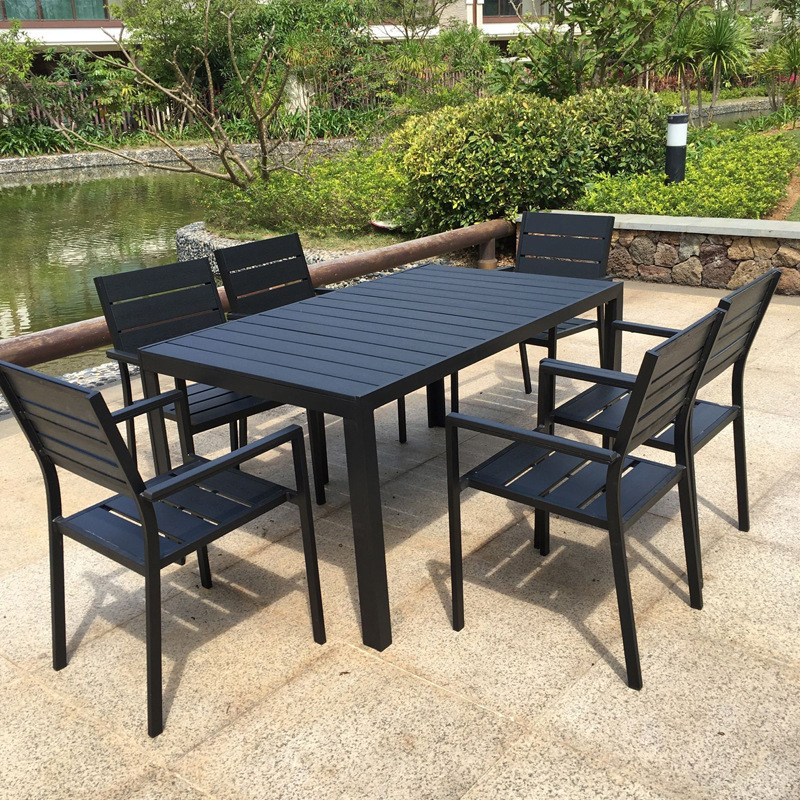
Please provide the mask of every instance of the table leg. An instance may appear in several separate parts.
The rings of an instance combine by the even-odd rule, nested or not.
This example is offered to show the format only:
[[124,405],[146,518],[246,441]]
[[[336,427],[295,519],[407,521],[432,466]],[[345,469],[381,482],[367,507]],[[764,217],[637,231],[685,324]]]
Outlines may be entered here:
[[[156,476],[169,471],[171,467],[168,444],[164,419],[163,409],[159,408],[148,413],[148,422]],[[144,398],[154,397],[160,393],[159,379],[156,373],[141,370],[141,376]]]
[[606,303],[604,313],[604,324],[605,328],[604,335],[603,360],[602,367],[619,371],[621,367],[622,351],[622,332],[612,328],[612,322],[623,319],[623,295],[622,286],[620,282],[618,295]]
[[351,507],[363,641],[365,645],[381,651],[391,644],[391,628],[388,593],[375,427],[373,410],[369,410],[351,418],[343,418]]
[[427,401],[428,427],[444,427],[446,414],[445,393],[444,379],[441,379],[427,386]]

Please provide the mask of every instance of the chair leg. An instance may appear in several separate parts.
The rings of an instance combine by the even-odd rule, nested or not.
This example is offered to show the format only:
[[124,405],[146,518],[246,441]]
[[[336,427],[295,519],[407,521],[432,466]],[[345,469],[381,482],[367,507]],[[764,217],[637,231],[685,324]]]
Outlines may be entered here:
[[557,328],[551,328],[548,332],[548,343],[547,347],[548,351],[548,358],[553,359],[557,359]]
[[314,530],[310,496],[306,476],[305,487],[297,497],[300,517],[311,618],[314,641],[320,644],[326,643],[326,636],[320,584],[318,560]]
[[746,451],[744,417],[741,410],[739,416],[734,419],[733,424],[734,449],[735,463],[738,515],[738,526],[740,531],[749,531],[750,527],[749,502]]
[[600,305],[597,309],[599,354],[599,363],[601,367],[605,364],[605,315],[604,306]]
[[245,416],[239,420],[238,427],[238,444],[240,448],[246,445],[248,441],[248,420]]
[[451,389],[450,387],[451,401],[451,413],[458,413],[460,404],[459,395],[459,384],[458,373],[456,372],[451,374],[450,379]]
[[405,396],[397,399],[398,431],[398,439],[400,443],[407,443],[407,428],[406,411]]
[[201,580],[201,585],[206,589],[211,589],[213,585],[207,546],[202,546],[197,552],[199,569]]
[[229,425],[229,432],[230,446],[231,452],[239,448],[239,442],[238,431],[236,422],[230,422]]
[[690,593],[690,604],[692,608],[699,609],[703,608],[701,554],[696,512],[696,497],[692,489],[692,476],[690,470],[686,470],[678,484],[682,526],[683,532],[688,581]]
[[459,466],[458,433],[457,428],[447,426],[446,431],[446,445],[448,509],[452,605],[452,624],[455,631],[463,630],[464,624],[463,558],[462,547],[461,520]]
[[527,345],[523,342],[519,344],[521,364],[524,384],[524,390],[526,394],[531,394],[532,390],[531,375],[527,352]]
[[536,509],[534,513],[534,547],[539,549],[540,555],[544,557],[549,554],[550,544],[550,514],[546,511]]
[[450,559],[451,573],[452,611],[452,624],[454,630],[459,631],[464,628],[464,599],[463,576],[463,562],[461,524],[460,493],[457,487],[450,487],[448,491]]
[[[129,367],[127,364],[120,362],[119,366],[121,378],[123,401],[126,406],[132,405],[133,401],[132,386]],[[135,465],[137,462],[136,440],[135,427],[135,419],[130,419],[125,422],[126,430],[127,445]]]
[[51,526],[49,535],[51,596],[51,623],[53,668],[57,671],[64,668],[67,664],[65,608],[64,566],[63,549],[63,535],[58,532]]
[[314,481],[316,501],[318,505],[323,505],[326,501],[324,487],[328,479],[327,459],[324,424],[324,416],[318,412],[308,410],[307,415],[312,466]]
[[612,524],[609,531],[611,554],[622,634],[628,682],[629,687],[637,690],[642,688],[642,678],[629,577],[624,536],[620,524],[617,522]]
[[156,570],[152,570],[145,578],[146,612],[146,647],[147,677],[148,733],[150,737],[157,737],[163,730],[162,675],[162,667],[161,618],[160,573]]

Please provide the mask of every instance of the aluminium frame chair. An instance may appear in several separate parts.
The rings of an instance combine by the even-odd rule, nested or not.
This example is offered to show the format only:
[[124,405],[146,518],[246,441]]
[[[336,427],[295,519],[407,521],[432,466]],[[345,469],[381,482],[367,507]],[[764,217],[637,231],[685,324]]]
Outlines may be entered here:
[[[270,310],[336,290],[314,288],[299,235],[294,233],[219,249],[214,254],[231,310],[229,320]],[[405,398],[399,398],[397,404],[399,441],[404,444],[407,440]],[[315,470],[315,482],[327,483],[327,458],[322,455],[317,459],[312,450],[312,463],[325,468],[319,479]],[[324,416],[318,413],[315,420],[317,437],[324,449]]]
[[[447,416],[446,433],[453,618],[455,631],[464,627],[464,604],[460,496],[469,487],[534,507],[534,545],[547,556],[550,543],[549,514],[554,513],[608,531],[629,687],[640,690],[642,679],[626,553],[625,534],[639,518],[673,487],[678,485],[691,607],[702,609],[702,569],[691,475],[686,466],[689,450],[688,433],[696,390],[724,316],[718,309],[646,353],[638,375],[619,378],[631,392],[624,419],[613,448],[599,447],[548,434],[456,414]],[[464,474],[460,474],[458,455],[458,429],[474,431],[510,441],[510,445]],[[630,453],[676,416],[676,465],[670,466],[634,457]]]
[[[607,266],[615,217],[590,214],[547,213],[526,211],[522,216],[516,260],[514,271],[536,274],[599,280],[607,279]],[[525,394],[532,393],[531,375],[527,352],[527,345],[547,347],[549,358],[557,358],[557,341],[585,330],[597,329],[599,338],[600,363],[603,359],[603,338],[604,316],[602,306],[597,310],[597,319],[574,318],[519,344]]]
[[[107,355],[118,363],[122,380],[123,398],[126,406],[133,402],[130,366],[139,364],[139,348],[171,338],[224,323],[226,319],[208,257],[99,277],[95,277],[95,284],[113,344]],[[197,434],[228,424],[231,451],[247,442],[247,420],[250,416],[279,407],[281,403],[199,383],[176,380],[176,387],[184,391],[189,411],[187,430],[189,441]],[[318,504],[325,503],[323,482],[316,482],[316,476],[328,471],[318,463],[326,459],[325,447],[317,442],[325,433],[319,429],[318,415],[309,411],[308,422]],[[129,448],[135,459],[136,441],[134,421],[130,419],[126,427]],[[177,411],[173,403],[164,408],[164,416],[172,421],[177,420]]]
[[[67,536],[143,576],[145,583],[148,734],[153,738],[163,731],[160,570],[172,563],[182,563],[186,555],[197,551],[202,587],[211,589],[212,581],[207,545],[287,501],[299,508],[314,641],[322,644],[326,639],[302,428],[293,425],[211,461],[195,455],[186,431],[187,405],[184,393],[177,389],[139,402],[112,413],[100,393],[0,361],[0,388],[39,461],[47,494],[51,584],[51,612],[53,667],[58,671],[67,665],[63,539]],[[139,415],[157,413],[174,403],[187,459],[182,466],[144,482],[117,426]],[[238,465],[284,444],[291,444],[296,486],[295,490],[241,471]],[[64,469],[116,493],[112,497],[65,517],[63,513],[58,471]]]
[[[732,424],[737,498],[738,528],[742,531],[749,531],[750,523],[744,415],[744,372],[748,355],[777,286],[781,273],[779,269],[772,269],[722,298],[717,307],[725,313],[724,321],[700,383],[700,389],[727,371],[731,370],[731,405],[724,405],[697,399],[693,412],[690,441],[689,468],[694,472],[694,458],[697,452],[728,426]],[[543,360],[540,366],[540,386],[546,386],[558,376],[593,382],[593,386],[555,408],[544,399],[540,420],[549,429],[558,424],[600,434],[608,441],[618,435],[630,394],[629,390],[617,384],[607,382],[607,375],[602,375],[589,368],[564,362]],[[611,322],[615,330],[668,338],[676,333],[674,329],[623,321]],[[675,424],[671,422],[645,442],[646,446],[670,452],[676,451]]]

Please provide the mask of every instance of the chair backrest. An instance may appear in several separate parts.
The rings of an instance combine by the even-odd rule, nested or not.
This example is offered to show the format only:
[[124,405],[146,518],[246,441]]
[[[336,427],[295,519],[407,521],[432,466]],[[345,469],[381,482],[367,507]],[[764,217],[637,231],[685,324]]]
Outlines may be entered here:
[[744,363],[780,279],[781,273],[780,269],[772,269],[724,297],[717,306],[726,312],[724,321],[712,352],[701,382],[701,386],[706,384],[718,376],[736,362]]
[[42,466],[47,481],[46,463],[51,463],[114,491],[131,496],[145,487],[101,394],[0,360],[0,388]]
[[306,260],[298,234],[294,233],[260,241],[247,243],[215,251],[215,257],[232,312],[240,314],[254,314],[313,297],[314,293]]
[[177,336],[197,331],[225,322],[224,313],[208,258],[193,260],[94,278],[96,287],[115,348],[135,355],[139,348]]
[[606,275],[614,217],[588,214],[525,212],[522,217],[515,270],[521,272],[579,278],[598,279]]
[[646,353],[624,415],[614,449],[626,454],[660,432],[693,404],[704,371],[725,317],[726,312],[718,308]]

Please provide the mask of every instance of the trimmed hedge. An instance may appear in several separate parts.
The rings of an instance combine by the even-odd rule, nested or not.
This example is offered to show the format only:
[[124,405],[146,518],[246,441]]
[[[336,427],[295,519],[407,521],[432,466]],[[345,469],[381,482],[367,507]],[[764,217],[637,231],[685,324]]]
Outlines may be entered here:
[[666,184],[664,174],[602,176],[587,187],[586,193],[576,204],[577,209],[595,212],[738,218],[759,218],[771,211],[784,195],[791,174],[800,160],[800,146],[792,137],[779,135],[769,136],[754,134],[731,140],[704,149],[697,161],[687,163],[686,178],[682,183]]
[[651,170],[664,159],[667,108],[657,94],[649,91],[626,87],[593,90],[567,99],[564,104],[566,111],[575,115],[589,141],[595,159],[594,170],[610,174],[643,172]]
[[419,230],[429,232],[454,228],[496,217],[510,218],[526,208],[562,208],[572,204],[595,172],[636,172],[655,169],[664,159],[666,110],[656,94],[644,90],[623,88],[597,90],[559,102],[541,97],[507,94],[480,100],[470,106],[446,109],[411,120],[397,137]]
[[410,120],[400,134],[399,141],[403,153],[402,164],[408,177],[410,196],[419,230],[429,232],[456,228],[497,217],[512,217],[522,208],[553,208],[571,203],[579,194],[592,169],[593,159],[589,144],[575,118],[556,102],[547,98],[503,96],[482,99],[470,106],[445,108],[437,112]]

